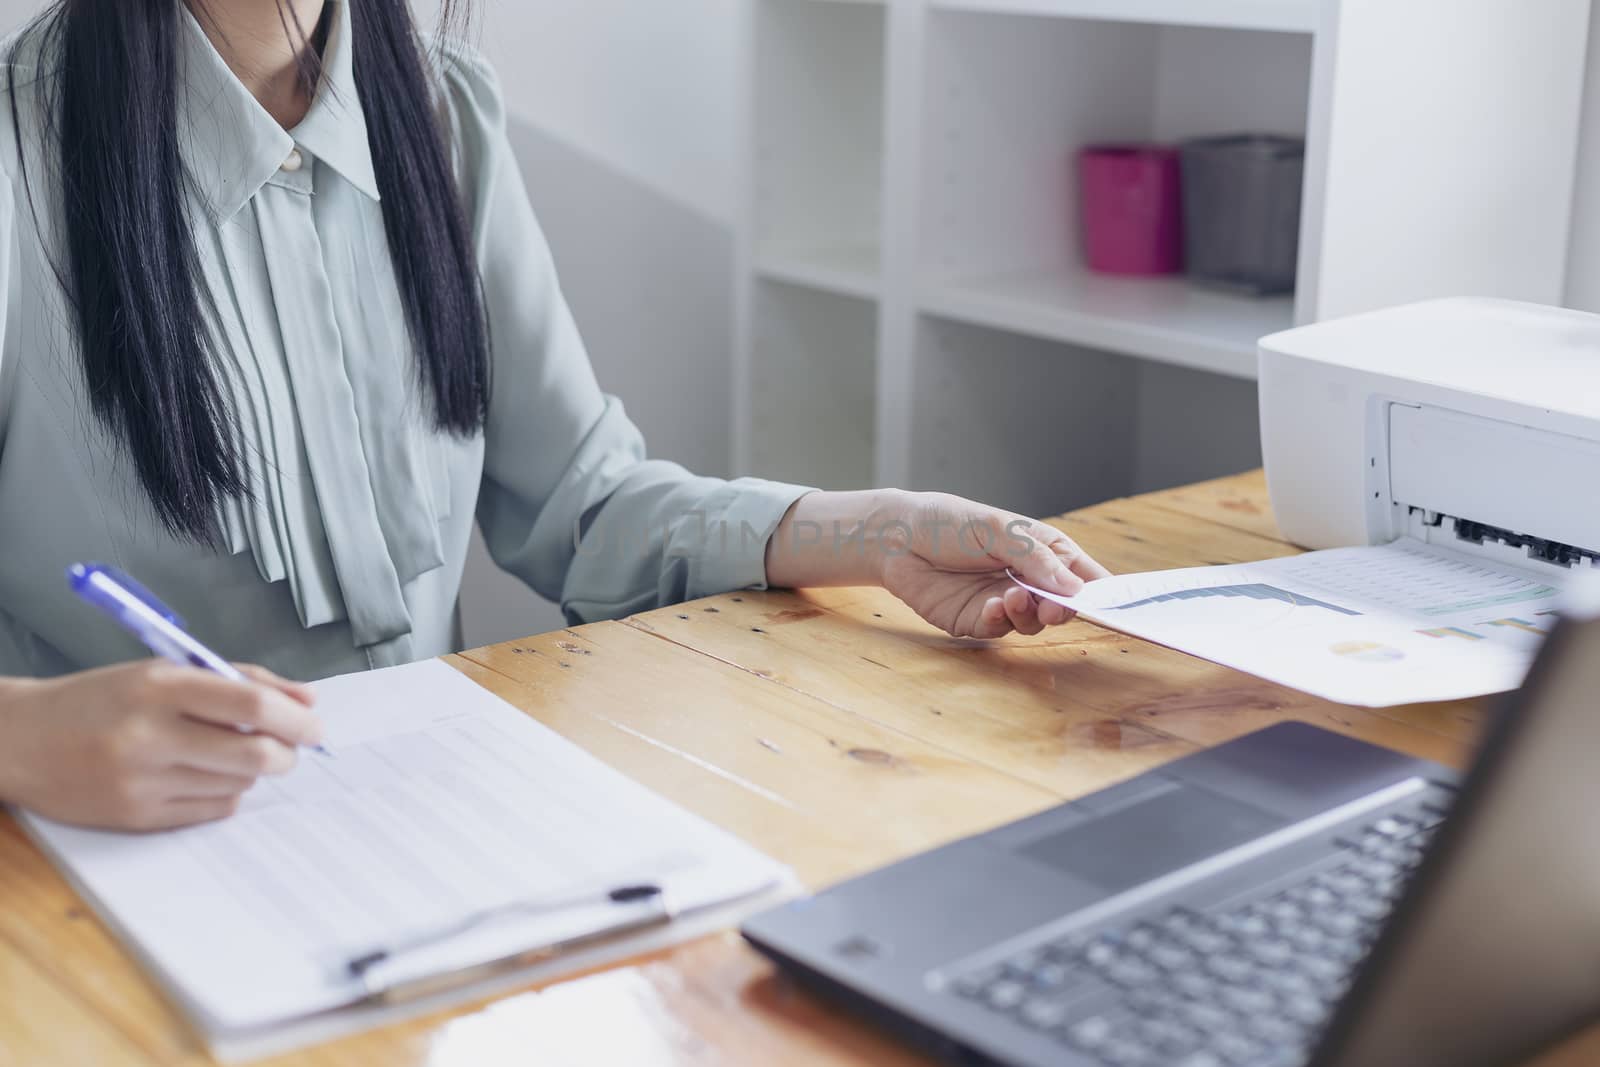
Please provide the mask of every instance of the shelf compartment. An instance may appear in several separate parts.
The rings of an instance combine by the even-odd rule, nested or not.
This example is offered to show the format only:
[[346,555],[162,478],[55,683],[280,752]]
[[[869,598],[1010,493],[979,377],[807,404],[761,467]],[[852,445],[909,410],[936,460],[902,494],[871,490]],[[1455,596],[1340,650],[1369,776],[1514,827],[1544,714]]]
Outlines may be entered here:
[[1182,367],[1147,361],[1138,362],[1138,407],[1133,492],[1140,493],[1186,485],[1260,467],[1262,462],[1259,416],[1259,394],[1255,382],[1200,372]]
[[796,285],[764,281],[755,284],[751,309],[749,473],[757,476],[836,489],[867,488],[874,484],[878,310],[873,302]]
[[1025,514],[1044,514],[1125,494],[1185,484],[1260,466],[1257,388],[1254,382],[1109,353],[925,314],[919,318],[915,338],[917,368],[911,401],[916,411],[908,486],[956,492]]
[[932,7],[946,10],[1192,26],[1309,34],[1316,31],[1321,15],[1319,0],[932,0]]
[[1069,346],[1008,331],[998,331],[925,314],[918,319],[914,338],[916,369],[909,403],[916,416],[912,426],[908,488],[954,492],[1023,514],[1042,515],[1124,494],[1135,478],[1141,363],[1108,352]]
[[1122,278],[1096,275],[1080,268],[1062,268],[924,285],[920,301],[923,310],[949,319],[1071,344],[1118,352],[1238,378],[1255,379],[1258,338],[1294,325],[1294,306],[1291,297],[1247,297],[1198,287],[1183,278]]
[[[760,250],[859,248],[876,244],[880,235],[884,142],[887,10],[883,3],[806,0],[754,0],[755,83],[752,136],[753,243]],[[797,257],[784,256],[777,262],[792,265]],[[841,264],[822,264],[833,272]]]
[[[1312,37],[1241,29],[978,13],[975,0],[942,0],[930,27],[930,57],[923,90],[930,118],[923,146],[924,171],[932,178],[921,205],[917,247],[919,308],[951,319],[1071,344],[1093,347],[1239,378],[1255,378],[1256,340],[1297,321],[1293,296],[1260,299],[1197,287],[1184,278],[1123,278],[1092,274],[1081,264],[1076,153],[1083,145],[1103,141],[1179,141],[1187,137],[1247,130],[1302,135],[1307,129],[1312,61]],[[1086,10],[1085,0],[1060,0],[1053,9]],[[1223,10],[1197,1],[1194,10]],[[1130,8],[1155,10],[1154,0]]]
[[859,242],[813,246],[768,245],[757,249],[755,269],[760,276],[767,279],[870,300],[878,298],[881,281],[881,254],[876,242]]

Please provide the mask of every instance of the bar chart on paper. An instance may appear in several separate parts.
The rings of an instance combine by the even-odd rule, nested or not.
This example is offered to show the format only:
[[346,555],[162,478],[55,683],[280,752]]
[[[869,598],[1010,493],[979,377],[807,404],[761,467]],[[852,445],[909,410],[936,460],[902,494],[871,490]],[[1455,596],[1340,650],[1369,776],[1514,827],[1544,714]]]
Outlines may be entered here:
[[1337,549],[1259,563],[1120,576],[1091,584],[1078,598],[1057,598],[1088,620],[1342,703],[1377,706],[1472,697],[1517,687],[1553,620],[1560,582],[1550,576],[1510,566],[1493,565],[1449,549],[1403,539],[1389,545]]

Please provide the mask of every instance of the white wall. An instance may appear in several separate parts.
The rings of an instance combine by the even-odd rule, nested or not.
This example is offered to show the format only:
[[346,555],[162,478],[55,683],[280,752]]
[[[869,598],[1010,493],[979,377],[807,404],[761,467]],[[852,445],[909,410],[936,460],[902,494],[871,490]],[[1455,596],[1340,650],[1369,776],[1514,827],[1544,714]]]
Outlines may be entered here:
[[[656,453],[705,474],[726,474],[730,457],[731,310],[738,52],[736,0],[487,0],[478,39],[499,70],[511,115],[511,131],[533,202],[555,251],[564,284],[604,387],[622,397]],[[463,588],[463,622],[469,647],[560,626],[560,615],[498,572],[476,551]]]
[[1579,169],[1573,216],[1566,300],[1569,306],[1600,313],[1600,6],[1591,19],[1588,68],[1585,91],[1582,140],[1580,144]]
[[[603,386],[622,397],[656,453],[706,474],[726,474],[730,456],[732,237],[736,142],[737,0],[482,0],[476,40],[497,66],[510,110],[511,131],[532,199],[554,249],[563,285],[585,335]],[[559,612],[498,572],[475,545],[462,592],[464,635],[469,647],[561,626]],[[433,0],[416,0],[425,22],[431,19]]]
[[672,200],[731,225],[734,194],[735,75],[738,43],[737,0],[581,0],[489,0],[482,46],[495,62],[514,110],[547,132]]

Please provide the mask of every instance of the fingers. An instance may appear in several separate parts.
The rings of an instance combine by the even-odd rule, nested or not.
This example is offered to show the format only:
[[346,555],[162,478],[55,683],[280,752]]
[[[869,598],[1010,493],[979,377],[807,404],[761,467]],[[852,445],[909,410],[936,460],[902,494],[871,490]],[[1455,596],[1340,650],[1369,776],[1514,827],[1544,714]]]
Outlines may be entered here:
[[1015,631],[1026,636],[1033,636],[1043,631],[1044,623],[1040,620],[1036,607],[1037,601],[1032,595],[1019,587],[1013,587],[1005,592],[1002,599],[1005,612],[1012,627]]
[[1032,527],[1033,536],[1075,576],[1084,583],[1110,577],[1112,573],[1087,553],[1071,538],[1063,532],[1045,523],[1033,522]]
[[1035,597],[1019,587],[1014,587],[1006,592],[1003,598],[1004,608],[1009,621],[1016,632],[1029,636],[1040,633],[1047,628],[1064,624],[1075,618],[1076,614],[1064,606]]
[[981,639],[995,639],[1003,637],[1012,632],[1013,628],[1002,597],[993,597],[985,601],[976,622],[969,629],[969,636]]
[[192,717],[222,727],[241,727],[274,738],[291,747],[316,745],[322,740],[322,725],[307,704],[279,687],[291,685],[278,679],[275,684],[242,683],[205,671],[173,666],[154,676],[164,702]]
[[172,799],[215,799],[241,796],[256,784],[257,779],[245,775],[216,773],[187,766],[175,766],[164,775],[164,783]]
[[175,737],[171,752],[173,764],[212,774],[256,779],[260,777],[287,774],[296,764],[298,751],[266,733],[244,734],[206,722],[179,719],[174,725]]
[[998,639],[1015,632],[1029,636],[1041,633],[1044,629],[1072,621],[1077,615],[1068,609],[1047,601],[1041,601],[1019,587],[1013,587],[1000,596],[990,597],[984,602],[978,617],[970,626],[958,628],[954,636],[968,636],[981,639]]
[[1076,613],[1065,607],[1050,601],[1036,601],[1036,609],[1038,617],[1046,627],[1062,625],[1071,621],[1076,618]]
[[236,795],[228,797],[175,799],[162,804],[145,817],[135,821],[134,829],[147,832],[160,832],[217,821],[231,817],[238,811],[240,798]]
[[310,686],[285,679],[263,667],[251,664],[241,664],[237,666],[240,672],[259,684],[275,689],[306,707],[315,706],[315,692]]
[[1087,579],[1074,571],[1073,564],[1078,556],[1075,545],[1061,533],[1041,523],[1013,523],[1010,568],[1026,582],[1048,592],[1066,596],[1074,596],[1081,592]]
[[[1112,572],[1082,550],[1063,534],[1063,542],[1073,554],[1070,560],[1069,565],[1073,572],[1087,582],[1112,577]],[[1060,544],[1055,548],[1060,555]]]

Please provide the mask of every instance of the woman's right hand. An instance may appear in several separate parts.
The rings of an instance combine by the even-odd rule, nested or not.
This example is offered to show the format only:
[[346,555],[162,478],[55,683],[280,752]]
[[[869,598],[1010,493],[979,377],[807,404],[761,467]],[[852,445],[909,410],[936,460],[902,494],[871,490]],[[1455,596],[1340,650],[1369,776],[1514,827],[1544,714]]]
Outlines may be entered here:
[[295,765],[298,747],[320,743],[321,725],[311,709],[312,691],[258,668],[241,668],[252,680],[242,684],[202,670],[149,660],[46,680],[6,680],[0,687],[0,799],[60,822],[103,829],[156,831],[221,819],[236,812],[240,798],[262,776],[284,774]]

